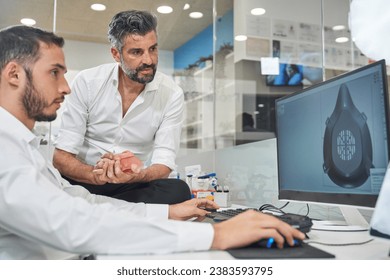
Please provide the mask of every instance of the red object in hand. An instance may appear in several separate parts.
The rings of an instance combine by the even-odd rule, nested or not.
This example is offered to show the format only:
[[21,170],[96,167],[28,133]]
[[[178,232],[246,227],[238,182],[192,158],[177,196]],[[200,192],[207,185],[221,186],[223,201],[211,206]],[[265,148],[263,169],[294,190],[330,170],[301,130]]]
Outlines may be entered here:
[[126,151],[122,153],[117,155],[120,158],[121,170],[126,173],[139,173],[143,166],[143,164],[134,154],[129,151]]

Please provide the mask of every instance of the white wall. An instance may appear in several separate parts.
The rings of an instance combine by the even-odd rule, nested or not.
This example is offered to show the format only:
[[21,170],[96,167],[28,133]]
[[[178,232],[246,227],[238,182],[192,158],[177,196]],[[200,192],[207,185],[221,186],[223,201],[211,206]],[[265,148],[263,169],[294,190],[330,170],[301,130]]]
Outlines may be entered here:
[[64,48],[65,57],[68,69],[71,70],[81,70],[93,67],[102,64],[106,63],[110,63],[114,61],[111,55],[110,50],[110,44],[102,44],[96,43],[66,40]]

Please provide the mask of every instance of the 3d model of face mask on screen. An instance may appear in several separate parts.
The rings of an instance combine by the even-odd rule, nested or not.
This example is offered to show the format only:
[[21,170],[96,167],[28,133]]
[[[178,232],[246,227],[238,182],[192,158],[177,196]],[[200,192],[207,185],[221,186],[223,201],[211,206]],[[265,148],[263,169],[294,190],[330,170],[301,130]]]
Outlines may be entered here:
[[333,182],[339,186],[346,188],[353,188],[361,186],[367,179],[370,175],[370,170],[372,167],[372,145],[370,133],[366,122],[367,118],[363,112],[359,112],[352,100],[349,90],[346,84],[342,84],[339,90],[337,101],[332,115],[326,120],[326,128],[324,138],[324,170]]

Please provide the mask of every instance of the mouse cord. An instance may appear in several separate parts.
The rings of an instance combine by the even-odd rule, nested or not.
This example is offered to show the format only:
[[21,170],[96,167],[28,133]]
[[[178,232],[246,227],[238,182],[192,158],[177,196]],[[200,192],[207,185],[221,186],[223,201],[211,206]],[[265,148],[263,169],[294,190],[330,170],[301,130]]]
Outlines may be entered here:
[[289,203],[288,201],[287,203],[286,203],[282,206],[281,207],[277,207],[271,204],[264,204],[259,207],[258,210],[262,212],[266,210],[280,212],[278,213],[284,214],[286,213],[282,210],[282,209],[286,207]]
[[[286,212],[281,209],[285,208],[288,204],[289,205],[290,202],[286,202],[283,206],[279,207],[277,207],[271,204],[264,204],[257,209],[262,212],[265,210],[274,211],[278,212],[282,214],[286,214]],[[307,211],[308,212],[304,215],[301,216],[308,216],[310,212],[310,208],[308,203],[306,203]]]
[[308,203],[306,203],[307,211],[306,215],[303,216],[308,216],[310,212],[310,208]]

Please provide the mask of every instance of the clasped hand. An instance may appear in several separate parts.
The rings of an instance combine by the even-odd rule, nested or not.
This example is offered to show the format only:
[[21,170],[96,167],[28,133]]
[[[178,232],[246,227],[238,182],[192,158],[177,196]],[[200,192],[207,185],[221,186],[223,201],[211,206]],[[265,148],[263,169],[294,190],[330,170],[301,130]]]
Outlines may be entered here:
[[130,171],[123,172],[121,168],[120,157],[121,156],[110,153],[105,153],[101,158],[94,167],[93,172],[95,178],[95,182],[100,185],[107,183],[126,183],[137,182],[139,177],[141,177],[142,170],[136,165],[132,165]]

